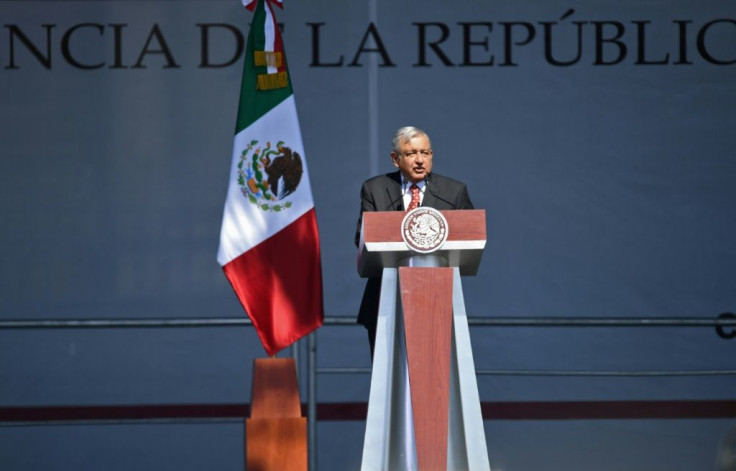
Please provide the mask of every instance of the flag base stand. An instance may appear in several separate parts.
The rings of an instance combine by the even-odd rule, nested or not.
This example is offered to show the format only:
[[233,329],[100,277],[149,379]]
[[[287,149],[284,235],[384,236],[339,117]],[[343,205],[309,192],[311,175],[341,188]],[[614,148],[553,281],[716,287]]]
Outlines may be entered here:
[[251,406],[250,418],[246,419],[246,469],[262,471],[273,470],[307,470],[307,419],[302,414],[294,360],[290,358],[269,358],[254,360]]

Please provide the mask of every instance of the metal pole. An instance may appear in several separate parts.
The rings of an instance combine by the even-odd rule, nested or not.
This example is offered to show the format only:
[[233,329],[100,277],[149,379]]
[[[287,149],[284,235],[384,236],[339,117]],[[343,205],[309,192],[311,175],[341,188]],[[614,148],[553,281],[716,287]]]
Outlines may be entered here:
[[317,471],[317,422],[316,403],[317,399],[316,394],[316,358],[317,342],[316,333],[312,332],[308,336],[307,368],[308,380],[307,405],[308,431],[308,469],[311,471]]
[[[369,164],[368,173],[372,176],[379,173],[379,169],[378,126],[379,119],[378,108],[379,95],[378,90],[378,59],[374,53],[368,57],[368,88],[367,92],[368,100],[367,106],[368,118],[368,148]],[[373,24],[377,24],[377,0],[368,0],[368,18]]]
[[301,387],[299,387],[300,370],[299,351],[299,340],[291,345],[291,356],[294,360],[297,379],[298,388],[301,393]]
[[[469,317],[468,322],[470,326],[519,327],[678,327],[684,328],[705,327],[736,328],[736,317],[723,316],[717,318],[701,317],[653,317],[649,318],[633,317],[604,318],[590,317]],[[247,318],[166,318],[154,319],[144,318],[110,319],[96,318],[98,319],[0,319],[0,330],[13,329],[36,329],[40,328],[53,329],[132,328],[193,328],[210,327],[249,326],[253,323]],[[340,326],[356,326],[355,316],[325,316],[323,325]]]

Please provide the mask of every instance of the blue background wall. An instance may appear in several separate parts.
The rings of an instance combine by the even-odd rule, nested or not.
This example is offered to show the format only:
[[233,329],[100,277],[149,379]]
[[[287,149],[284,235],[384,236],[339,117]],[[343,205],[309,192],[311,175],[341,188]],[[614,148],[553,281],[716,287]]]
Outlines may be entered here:
[[[432,137],[436,171],[466,181],[476,206],[487,210],[489,239],[478,276],[463,280],[470,316],[712,317],[736,307],[736,157],[736,8],[732,1],[585,1],[371,1],[291,1],[277,14],[283,30],[321,231],[327,315],[354,316],[364,285],[355,272],[353,236],[362,180],[390,169],[390,139],[395,129],[408,123],[424,128]],[[239,317],[244,315],[215,259],[226,186],[242,62],[237,52],[251,17],[236,1],[0,1],[0,287],[0,319],[27,319]],[[251,328],[193,329],[0,330],[0,407],[21,406],[243,403],[249,401],[251,360],[265,355]],[[731,423],[725,420],[497,421],[485,423],[492,464],[506,470],[565,469],[713,469],[718,442]],[[0,427],[0,461],[11,469],[242,469],[242,430],[237,422]],[[477,367],[491,369],[675,370],[734,369],[736,343],[718,338],[712,329],[583,329],[481,328],[472,331]],[[479,379],[483,401],[698,400],[735,398],[734,376],[643,378],[502,377]],[[361,455],[363,422],[331,422],[319,424],[321,469],[355,469]],[[323,327],[318,355],[323,366],[368,366],[368,347],[362,327]],[[368,378],[324,377],[319,386],[319,402],[366,401]]]

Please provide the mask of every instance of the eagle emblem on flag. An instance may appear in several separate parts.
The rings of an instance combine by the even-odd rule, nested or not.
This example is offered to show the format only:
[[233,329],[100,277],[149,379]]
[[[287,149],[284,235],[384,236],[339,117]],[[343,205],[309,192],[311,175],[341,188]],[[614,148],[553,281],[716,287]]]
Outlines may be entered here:
[[267,142],[265,146],[258,146],[258,140],[252,140],[242,152],[238,167],[237,180],[243,194],[251,203],[257,205],[262,211],[281,211],[292,207],[292,202],[282,200],[294,192],[300,183],[303,172],[303,163],[299,153],[284,145],[284,141],[279,141],[272,147],[271,142]]

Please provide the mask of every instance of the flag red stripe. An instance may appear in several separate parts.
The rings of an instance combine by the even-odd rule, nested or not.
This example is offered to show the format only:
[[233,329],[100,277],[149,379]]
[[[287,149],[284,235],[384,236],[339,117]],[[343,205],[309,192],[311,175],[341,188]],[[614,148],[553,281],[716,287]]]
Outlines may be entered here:
[[323,324],[323,305],[319,238],[315,210],[311,209],[281,231],[224,265],[223,269],[241,303],[251,319],[268,354],[273,355]]

